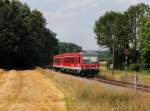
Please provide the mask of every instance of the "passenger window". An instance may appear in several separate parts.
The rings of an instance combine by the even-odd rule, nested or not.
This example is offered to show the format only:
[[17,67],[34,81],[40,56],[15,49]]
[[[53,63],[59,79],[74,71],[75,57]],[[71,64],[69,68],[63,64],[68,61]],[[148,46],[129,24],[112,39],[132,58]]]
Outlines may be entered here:
[[78,57],[78,63],[80,63],[80,57]]

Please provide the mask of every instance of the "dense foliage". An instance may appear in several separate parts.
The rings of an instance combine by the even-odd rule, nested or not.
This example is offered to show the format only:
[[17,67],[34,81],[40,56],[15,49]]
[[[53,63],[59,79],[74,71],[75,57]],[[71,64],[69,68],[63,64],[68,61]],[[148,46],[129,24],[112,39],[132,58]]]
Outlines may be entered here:
[[127,60],[128,65],[134,66],[136,66],[132,68],[138,70],[139,68],[139,61],[140,57],[139,44],[138,30],[140,25],[140,22],[143,17],[147,17],[150,16],[150,9],[149,5],[148,5],[141,3],[134,6],[128,7],[130,8],[126,11],[122,13],[112,11],[108,12],[107,12],[96,21],[95,24],[94,31],[96,35],[97,42],[99,46],[105,46],[110,49],[110,50],[112,54],[113,48],[113,44],[115,48],[115,68],[122,69],[124,69],[126,59],[126,53],[128,57],[128,62]]
[[148,18],[144,18],[141,23],[140,34],[140,41],[139,39],[140,43],[140,52],[141,56],[142,68],[147,69],[149,69],[150,71],[150,17],[146,17]]
[[[96,35],[97,43],[101,46],[107,46],[110,50],[112,54],[113,46],[113,44],[114,42],[115,50],[115,68],[119,68],[121,69],[125,60],[125,54],[123,53],[123,49],[127,46],[129,42],[126,29],[126,18],[123,14],[116,12],[112,11],[110,12],[106,12],[104,16],[100,17],[98,21],[96,21],[94,31]],[[121,21],[122,20],[124,21]]]
[[59,52],[60,54],[65,53],[70,53],[77,52],[81,52],[82,51],[82,47],[72,43],[60,42],[59,43]]
[[138,29],[140,24],[140,20],[144,17],[150,16],[150,9],[149,5],[143,4],[145,3],[141,3],[139,4],[138,4],[134,6],[128,7],[130,8],[126,11],[124,13],[127,18],[128,30],[127,29],[128,33],[128,37],[130,38],[130,46],[131,44],[130,50],[132,50],[130,54],[131,60],[130,59],[131,63],[137,64],[138,60],[138,56],[136,55],[139,53],[138,46],[139,48],[138,43]]
[[[96,35],[97,43],[102,46],[104,46],[104,45],[108,47],[111,51],[112,52],[113,41],[114,41],[115,42],[115,46],[118,48],[123,48],[128,44],[128,40],[127,36],[126,27],[123,27],[126,25],[126,21],[124,16],[123,14],[116,12],[112,11],[110,12],[106,12],[105,15],[101,16],[97,22],[96,20],[94,31]],[[115,39],[113,40],[113,38],[114,36]],[[125,19],[122,21],[120,20]]]
[[42,66],[48,64],[49,60],[49,52],[51,57],[56,51],[57,49],[57,39],[55,38],[56,34],[55,34],[50,30],[46,28],[46,21],[42,14],[39,11],[35,10],[31,11],[29,7],[25,4],[23,4],[17,0],[10,0],[12,1],[6,0],[0,0],[0,67],[7,68],[31,68],[37,66]]

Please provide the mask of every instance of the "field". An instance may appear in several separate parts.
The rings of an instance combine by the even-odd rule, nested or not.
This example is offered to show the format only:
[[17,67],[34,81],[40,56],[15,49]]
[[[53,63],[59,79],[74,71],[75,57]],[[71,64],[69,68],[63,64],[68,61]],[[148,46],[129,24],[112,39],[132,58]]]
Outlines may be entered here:
[[150,104],[149,99],[150,101],[150,96],[149,94],[139,93],[141,92],[136,93],[130,90],[112,86],[102,84],[98,82],[92,81],[87,80],[78,78],[68,75],[63,75],[56,72],[50,71],[44,71],[44,72],[47,76],[47,78],[52,80],[58,89],[59,89],[64,93],[66,102],[67,102],[67,107],[68,111],[150,111]]
[[66,75],[56,72],[48,70],[38,68],[34,70],[17,71],[15,70],[6,71],[4,70],[0,70],[0,111],[150,111],[150,94],[138,92],[136,93],[131,90],[104,84],[94,81],[78,78],[74,76]]
[[65,98],[64,94],[54,86],[50,80],[45,79],[45,76],[38,70],[34,70],[18,71],[14,70],[8,71],[0,70],[0,111],[66,111],[66,106],[64,98]]
[[136,73],[137,75],[139,80],[138,83],[143,84],[150,85],[150,72],[145,72],[147,71],[143,72],[139,72],[127,71],[128,72],[124,71],[115,70],[114,75],[112,75],[112,71],[106,68],[106,67],[103,63],[100,68],[100,75],[110,78],[117,79],[117,80],[121,80],[131,82],[133,82],[133,78],[135,75]]

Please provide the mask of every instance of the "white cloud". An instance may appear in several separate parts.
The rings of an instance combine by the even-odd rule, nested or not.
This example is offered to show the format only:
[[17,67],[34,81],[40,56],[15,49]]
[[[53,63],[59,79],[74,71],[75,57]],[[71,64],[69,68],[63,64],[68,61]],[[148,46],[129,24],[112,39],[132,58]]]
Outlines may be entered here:
[[98,0],[74,0],[70,1],[71,2],[67,5],[69,5],[69,8],[85,8],[90,7],[88,8],[94,7],[92,8],[100,6],[98,4]]
[[[63,5],[63,7],[62,7],[56,11],[45,11],[44,14],[45,17],[50,20],[53,21],[63,20],[72,16],[78,15],[80,14],[84,14],[88,12],[89,12],[89,10],[93,9],[97,9],[99,6],[98,0],[61,0],[61,3],[60,2],[59,0],[51,0],[47,0],[45,1],[53,2],[57,2],[59,1],[60,5],[62,3]],[[64,4],[65,2],[65,6]]]
[[143,2],[144,3],[148,3],[149,0],[114,0],[115,3],[119,4],[123,4],[127,3],[128,4],[133,5]]
[[69,9],[80,8],[91,7],[95,8],[93,7],[98,7],[99,5],[98,4],[99,0],[44,0],[50,3],[62,3],[64,5],[65,3],[65,8]]
[[122,4],[127,2],[129,0],[113,0],[118,4]]
[[46,11],[48,12],[44,12],[44,16],[48,19],[50,19],[54,21],[55,20],[56,21],[60,19],[63,19],[65,15],[64,14],[63,12],[59,11],[54,11],[56,12],[52,11],[54,12],[50,11]]
[[130,4],[133,5],[143,2],[143,3],[147,3],[149,1],[147,0],[130,0]]

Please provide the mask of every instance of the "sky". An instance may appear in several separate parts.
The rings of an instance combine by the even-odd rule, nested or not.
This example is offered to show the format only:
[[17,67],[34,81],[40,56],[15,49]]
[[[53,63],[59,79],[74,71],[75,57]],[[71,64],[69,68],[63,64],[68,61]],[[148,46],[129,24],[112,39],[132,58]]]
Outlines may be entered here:
[[27,3],[30,8],[32,9],[36,9],[42,12],[47,21],[47,27],[51,30],[57,34],[57,39],[62,42],[69,42],[74,43],[81,46],[85,50],[98,50],[102,48],[97,45],[97,43],[95,37],[96,37],[93,31],[93,28],[96,20],[106,12],[111,10],[116,11],[122,12],[129,8],[129,6],[139,3],[143,2],[147,4],[150,4],[150,0],[20,0],[24,3]]

